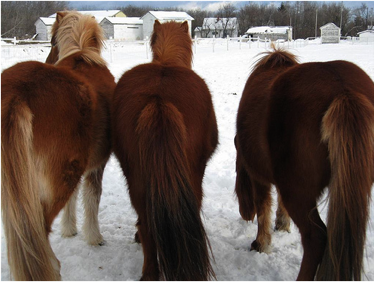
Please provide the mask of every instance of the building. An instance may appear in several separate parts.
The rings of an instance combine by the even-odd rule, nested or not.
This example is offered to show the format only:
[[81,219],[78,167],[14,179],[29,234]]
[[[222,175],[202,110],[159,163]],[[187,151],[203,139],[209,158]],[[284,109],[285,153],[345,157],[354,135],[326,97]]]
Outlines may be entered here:
[[[51,29],[56,17],[56,12],[48,17],[40,17],[35,23],[37,36],[36,37],[37,40],[50,41],[51,39]],[[120,10],[100,10],[96,11],[78,11],[79,13],[93,15],[98,22],[99,23],[106,17],[126,17],[126,15]]]
[[193,18],[185,12],[163,11],[150,11],[142,17],[141,16],[141,20],[143,20],[143,34],[144,40],[147,36],[149,39],[153,31],[153,28],[155,20],[157,20],[161,23],[164,23],[170,21],[182,22],[187,21],[189,26],[189,32],[191,35],[191,26]]
[[220,38],[224,38],[228,36],[231,37],[238,37],[238,30],[239,26],[238,23],[237,18],[204,18],[203,22],[202,27],[197,27],[194,31],[196,37],[201,38],[214,38],[212,37]]
[[287,41],[291,41],[292,39],[292,32],[293,30],[291,26],[261,26],[259,27],[253,27],[248,29],[245,34],[248,35],[249,38],[253,38],[268,39],[275,41],[279,39],[282,39]]
[[324,43],[340,43],[341,29],[338,27],[333,23],[329,23],[325,25],[321,27],[320,26],[321,36],[321,42]]
[[35,39],[37,40],[46,41],[50,41],[51,39],[51,32],[52,26],[55,21],[55,18],[44,17],[40,17],[35,23],[36,31],[36,35]]
[[142,40],[143,38],[143,20],[137,17],[105,17],[100,23],[104,31],[105,37],[107,39],[123,40],[127,41]]
[[358,33],[359,38],[360,42],[372,43],[373,45],[374,41],[374,30],[372,26],[372,29],[369,29]]

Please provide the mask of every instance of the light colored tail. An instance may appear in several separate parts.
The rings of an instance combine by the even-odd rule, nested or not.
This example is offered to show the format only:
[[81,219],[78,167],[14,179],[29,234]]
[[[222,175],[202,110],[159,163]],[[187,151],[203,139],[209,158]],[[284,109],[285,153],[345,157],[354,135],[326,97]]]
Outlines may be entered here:
[[327,223],[327,243],[325,253],[317,274],[317,280],[361,280],[363,253],[366,236],[366,231],[371,193],[371,189],[374,178],[374,149],[373,130],[374,122],[373,118],[374,112],[373,105],[368,98],[359,93],[342,94],[332,102],[322,121],[322,140],[328,143],[329,157],[331,164],[331,179],[329,187],[330,200]]
[[7,243],[8,260],[11,273],[15,280],[60,280],[58,266],[52,265],[59,265],[49,244],[43,212],[43,208],[38,194],[39,190],[33,153],[33,128],[32,121],[33,117],[31,111],[24,101],[14,97],[12,101],[8,104],[2,101],[2,116],[1,125],[2,129],[1,142],[1,197],[2,217]]

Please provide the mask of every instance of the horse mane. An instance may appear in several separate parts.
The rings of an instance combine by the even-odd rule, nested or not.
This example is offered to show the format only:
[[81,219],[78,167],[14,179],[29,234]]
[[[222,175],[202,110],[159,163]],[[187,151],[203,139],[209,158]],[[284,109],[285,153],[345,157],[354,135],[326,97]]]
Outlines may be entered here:
[[104,37],[103,32],[93,16],[81,14],[75,11],[67,11],[63,12],[58,12],[56,16],[56,20],[52,28],[52,36],[55,36],[57,45],[59,50],[59,59],[57,63],[61,61],[69,56],[78,52],[82,52],[81,56],[84,60],[86,62],[90,64],[97,64],[101,66],[106,66],[106,61],[100,56],[104,41]]
[[260,58],[254,63],[253,70],[257,69],[261,67],[271,68],[283,66],[288,67],[298,64],[299,64],[297,57],[297,56],[294,55],[279,47],[279,48],[276,47],[272,41],[271,48],[274,50],[260,53],[258,56],[264,55],[264,56]]
[[164,65],[178,65],[190,68],[191,70],[192,59],[193,55],[192,50],[192,40],[188,32],[188,27],[187,22],[181,23],[183,24],[172,21],[161,24],[157,21],[156,21],[154,26],[154,30],[152,34],[150,44],[152,49],[153,55],[153,62],[158,62]]

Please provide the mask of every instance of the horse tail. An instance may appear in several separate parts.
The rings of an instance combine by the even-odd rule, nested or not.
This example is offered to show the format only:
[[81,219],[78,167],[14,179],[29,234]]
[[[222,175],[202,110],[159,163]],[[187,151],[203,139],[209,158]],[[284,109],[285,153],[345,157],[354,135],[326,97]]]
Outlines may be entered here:
[[49,243],[47,234],[42,205],[38,193],[39,191],[35,163],[33,156],[33,126],[32,124],[33,116],[31,111],[24,101],[15,98],[8,104],[2,101],[2,118],[1,122],[2,126],[1,145],[1,201],[3,225],[7,242],[8,261],[11,273],[15,280],[22,280],[26,281],[35,280],[56,280],[60,279],[54,270],[51,260],[54,255]]
[[148,225],[155,241],[159,262],[159,270],[166,280],[207,280],[215,276],[210,264],[208,247],[209,243],[200,216],[200,209],[189,178],[190,170],[186,153],[187,139],[187,132],[182,114],[178,110],[172,103],[164,103],[156,99],[143,109],[138,120],[137,131],[139,139],[139,151],[142,176],[147,176],[144,184],[147,188],[146,205]]
[[368,218],[372,184],[374,179],[374,166],[373,127],[374,123],[373,116],[373,105],[367,97],[359,93],[350,93],[336,97],[323,117],[322,126],[322,140],[328,143],[329,157],[331,164],[331,178],[329,188],[330,199],[327,223],[327,233],[328,239],[323,259],[317,274],[317,280],[360,280],[361,278],[364,244],[365,245],[367,222]]

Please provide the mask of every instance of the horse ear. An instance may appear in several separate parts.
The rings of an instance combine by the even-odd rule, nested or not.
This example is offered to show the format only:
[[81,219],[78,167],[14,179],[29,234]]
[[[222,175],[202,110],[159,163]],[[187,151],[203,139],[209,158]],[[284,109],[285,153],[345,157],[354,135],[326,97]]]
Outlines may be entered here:
[[157,28],[161,25],[159,21],[157,20],[155,20],[154,25],[154,31],[158,29]]
[[183,29],[187,34],[189,31],[189,26],[187,21],[185,21],[181,24],[181,28],[183,28]]
[[56,17],[56,21],[59,23],[63,18],[66,14],[67,13],[61,12],[57,12]]

